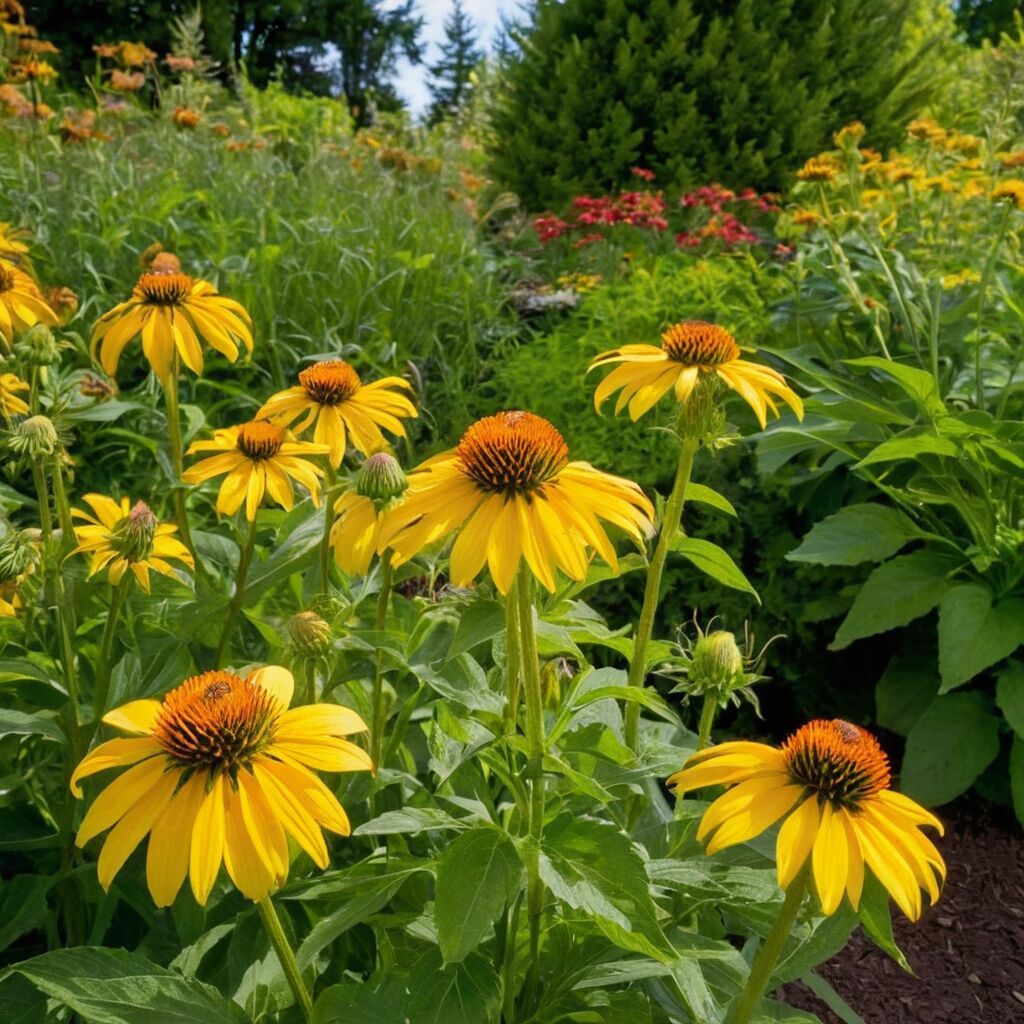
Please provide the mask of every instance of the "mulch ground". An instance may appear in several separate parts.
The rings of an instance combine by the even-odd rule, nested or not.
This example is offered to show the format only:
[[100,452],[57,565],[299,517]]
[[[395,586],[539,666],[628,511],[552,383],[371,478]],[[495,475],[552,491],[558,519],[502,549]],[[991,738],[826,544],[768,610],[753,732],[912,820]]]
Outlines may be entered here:
[[[948,866],[948,880],[938,905],[927,911],[916,925],[908,923],[894,907],[894,933],[915,974],[908,975],[858,931],[843,952],[817,970],[868,1024],[1010,1024],[1024,1021],[1024,834],[1013,819],[988,808],[967,804],[942,813],[948,832],[939,845]],[[842,1024],[841,1020],[800,982],[785,986],[778,995],[793,1005],[816,1013],[825,1024]]]

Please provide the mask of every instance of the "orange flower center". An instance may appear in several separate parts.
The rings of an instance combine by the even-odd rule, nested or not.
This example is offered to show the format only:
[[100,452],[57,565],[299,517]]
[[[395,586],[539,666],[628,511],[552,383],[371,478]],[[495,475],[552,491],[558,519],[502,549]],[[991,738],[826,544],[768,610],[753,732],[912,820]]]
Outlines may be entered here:
[[13,269],[6,266],[0,265],[0,292],[5,292],[10,290],[14,287],[16,279]]
[[286,437],[285,430],[267,421],[251,421],[241,426],[238,433],[236,446],[247,457],[254,460],[259,460],[271,458],[278,453]]
[[731,334],[720,326],[702,321],[684,321],[670,326],[661,336],[662,348],[673,360],[687,365],[716,366],[739,359],[740,349]]
[[874,737],[862,728],[842,720],[814,720],[802,727],[785,741],[781,749],[789,772],[797,782],[815,790],[819,796],[847,809],[858,810],[862,801],[889,787],[891,776],[888,758]]
[[190,276],[182,273],[150,272],[141,275],[136,286],[136,294],[144,303],[161,306],[180,306],[186,302],[190,294],[194,282]]
[[463,470],[483,491],[509,494],[529,493],[556,475],[567,464],[568,448],[559,432],[547,420],[527,412],[507,411],[479,420],[465,432],[456,450],[456,454]]
[[169,756],[186,766],[220,768],[233,772],[266,747],[272,739],[273,727],[281,709],[278,701],[260,685],[223,670],[214,670],[189,678],[165,696],[152,734]]
[[317,363],[300,372],[299,381],[306,393],[312,400],[321,405],[337,405],[347,400],[361,388],[361,380],[355,370],[344,360],[330,360]]

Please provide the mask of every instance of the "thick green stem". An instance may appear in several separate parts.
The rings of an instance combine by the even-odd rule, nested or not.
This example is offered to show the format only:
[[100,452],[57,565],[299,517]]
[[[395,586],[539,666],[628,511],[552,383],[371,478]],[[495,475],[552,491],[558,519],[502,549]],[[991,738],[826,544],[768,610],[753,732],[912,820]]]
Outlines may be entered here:
[[233,627],[244,598],[247,575],[254,551],[256,532],[256,516],[250,521],[247,538],[241,552],[235,578],[234,592],[228,607],[215,658],[215,667],[220,668],[228,648]]
[[544,889],[539,870],[539,860],[545,806],[543,761],[545,750],[542,685],[534,622],[532,594],[532,575],[524,558],[520,563],[517,592],[526,713],[526,734],[528,757],[528,777],[530,781],[529,858],[527,865],[527,902],[530,962],[526,988],[528,1004],[532,1006],[539,980],[540,936],[544,897]]
[[[687,487],[689,483],[695,454],[699,446],[697,439],[683,435],[673,488],[665,506],[661,530],[649,565],[642,607],[634,639],[633,652],[629,667],[628,686],[642,687],[645,679],[647,650],[652,634],[659,598],[662,577],[669,550],[679,528]],[[640,704],[630,701],[625,710],[625,744],[635,750],[637,744],[640,714]]]
[[305,984],[293,951],[286,936],[271,898],[268,896],[257,903],[261,919],[277,955],[290,988],[302,1012],[305,1021],[311,1022],[313,1018],[313,1005],[311,995]]
[[130,577],[126,573],[117,586],[113,588],[110,605],[101,640],[96,669],[96,682],[93,699],[94,732],[98,728],[106,708],[109,693],[110,673],[110,664],[113,642],[129,586]]
[[508,913],[504,932],[505,936],[505,943],[502,960],[502,1024],[512,1024],[515,1020],[515,1002],[518,989],[516,982],[516,956],[519,919],[522,896],[520,891]]
[[324,490],[324,528],[319,551],[320,585],[320,593],[327,597],[330,587],[331,555],[331,535],[333,523],[334,488],[336,483],[336,477],[335,470],[328,464],[326,472],[326,480]]
[[[379,771],[381,764],[385,719],[384,696],[383,692],[384,658],[383,648],[379,648],[377,653],[372,696],[372,725],[370,739],[370,754],[374,765]],[[386,627],[391,595],[393,575],[392,551],[388,547],[380,558],[381,579],[376,608],[375,627],[378,633],[382,633]]]
[[808,877],[806,867],[790,885],[775,922],[770,932],[755,957],[745,988],[740,994],[727,1017],[727,1024],[748,1024],[765,994],[772,975],[795,922],[807,887]]
[[717,701],[712,695],[705,695],[698,728],[698,738],[696,750],[699,752],[707,747],[710,741],[710,737],[717,709]]
[[172,501],[181,539],[194,559],[197,571],[201,571],[200,561],[197,557],[188,519],[182,480],[183,472],[183,445],[181,431],[178,386],[179,367],[177,354],[175,355],[171,371],[167,379],[162,382],[165,395],[169,442],[174,478],[172,485]]
[[517,586],[514,581],[505,598],[506,653],[506,681],[505,734],[510,736],[515,734],[518,716],[520,679],[522,671],[522,655],[520,631],[518,627],[518,611]]

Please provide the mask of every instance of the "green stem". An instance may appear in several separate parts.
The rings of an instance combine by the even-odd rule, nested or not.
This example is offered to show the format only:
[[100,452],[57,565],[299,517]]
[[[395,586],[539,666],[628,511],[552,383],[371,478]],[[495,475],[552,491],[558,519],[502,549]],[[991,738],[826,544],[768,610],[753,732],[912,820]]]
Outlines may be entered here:
[[[652,635],[663,572],[669,550],[678,530],[694,459],[699,443],[697,439],[683,435],[673,488],[665,506],[661,529],[648,571],[643,602],[634,640],[633,652],[629,667],[628,686],[642,687],[645,681],[647,648]],[[625,739],[627,747],[636,750],[641,705],[630,701],[625,712]]]
[[58,524],[62,532],[60,548],[65,549],[70,547],[75,535],[72,517],[59,461],[55,460],[52,469],[52,476],[54,495],[54,501]]
[[746,985],[727,1017],[727,1024],[747,1024],[764,997],[775,968],[795,922],[807,887],[808,877],[806,867],[790,885],[778,915],[769,934],[755,956]]
[[531,783],[529,822],[529,859],[527,865],[527,906],[529,930],[529,969],[527,979],[527,1003],[532,1006],[539,981],[540,963],[540,935],[544,896],[544,889],[539,870],[539,861],[545,805],[543,762],[545,747],[542,687],[534,621],[532,594],[532,576],[526,560],[520,562],[517,592],[526,712],[526,736],[528,756],[528,777]]
[[[379,770],[381,766],[385,712],[383,695],[384,657],[383,648],[379,648],[377,653],[372,696],[372,726],[370,738],[370,755],[375,767]],[[381,579],[376,608],[375,627],[378,633],[382,633],[386,627],[388,610],[390,603],[393,575],[392,551],[389,547],[382,555],[380,561]]]
[[320,583],[320,593],[325,596],[329,595],[330,583],[331,555],[331,536],[333,521],[334,488],[336,483],[336,473],[332,466],[328,463],[326,471],[326,479],[324,491],[324,528],[319,551]]
[[975,367],[976,407],[980,410],[984,408],[984,391],[982,373],[982,327],[986,292],[1006,232],[1012,205],[1006,202],[993,245],[988,256],[979,285],[977,319],[975,333]]
[[175,354],[171,371],[167,379],[162,382],[165,396],[169,443],[174,479],[172,486],[172,501],[181,539],[193,558],[197,572],[202,571],[191,534],[182,480],[183,472],[183,445],[181,431],[178,386],[179,367],[177,354]]
[[518,608],[516,584],[514,580],[511,587],[505,598],[506,658],[506,685],[505,734],[510,736],[515,734],[518,716],[520,680],[522,671],[522,656],[520,632],[517,624]]
[[32,468],[32,474],[37,496],[42,540],[44,545],[48,545],[52,538],[53,526],[48,493],[44,468],[41,464],[34,462]]
[[516,962],[517,940],[522,895],[520,890],[507,917],[507,926],[505,930],[505,945],[502,961],[502,1021],[506,1024],[512,1024],[515,1020],[515,1001],[517,993],[515,966]]
[[313,1018],[313,1005],[311,996],[304,981],[293,951],[284,932],[280,919],[270,897],[266,895],[257,905],[261,919],[277,955],[290,988],[301,1010],[305,1021],[311,1022]]
[[698,728],[698,740],[696,750],[699,752],[707,747],[710,741],[711,732],[717,710],[717,701],[712,695],[705,695]]
[[256,516],[250,521],[247,538],[241,552],[235,578],[234,593],[229,604],[217,649],[214,663],[216,668],[222,667],[222,662],[229,645],[230,638],[233,627],[244,598],[247,573],[254,551],[256,532]]
[[105,710],[109,693],[110,671],[110,663],[113,641],[127,594],[130,578],[127,573],[113,590],[102,637],[97,661],[96,680],[93,702],[94,731],[98,728]]

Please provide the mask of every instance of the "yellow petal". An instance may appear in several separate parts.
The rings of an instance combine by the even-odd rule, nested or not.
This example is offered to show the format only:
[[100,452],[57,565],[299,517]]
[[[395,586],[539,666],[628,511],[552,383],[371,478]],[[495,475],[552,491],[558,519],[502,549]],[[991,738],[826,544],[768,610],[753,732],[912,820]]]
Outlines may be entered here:
[[849,854],[846,831],[841,817],[832,806],[831,802],[826,800],[822,808],[822,817],[813,849],[812,862],[814,877],[824,915],[830,916],[837,910],[846,888],[849,863]]
[[217,774],[196,815],[190,846],[189,868],[190,882],[196,901],[204,907],[218,875],[224,850],[225,829],[224,786],[224,775]]
[[95,748],[79,763],[70,780],[70,789],[75,797],[82,798],[80,783],[82,779],[109,768],[132,764],[162,752],[161,746],[149,737],[128,739],[120,738],[104,742]]
[[190,850],[195,820],[205,794],[206,773],[196,771],[181,787],[155,821],[148,843],[146,870],[148,888],[157,907],[167,907],[173,903],[188,872]]
[[748,841],[768,828],[791,809],[804,792],[804,787],[794,785],[768,791],[764,794],[761,800],[751,804],[721,826],[707,845],[707,853],[711,855],[729,846]]
[[804,865],[814,845],[820,822],[819,805],[815,796],[811,796],[789,815],[781,827],[777,838],[776,851],[778,881],[781,888],[787,889]]
[[110,827],[118,821],[159,782],[169,766],[168,761],[163,757],[148,759],[130,768],[111,783],[97,796],[82,822],[76,837],[76,845],[83,847],[96,835]]
[[290,671],[282,666],[268,665],[253,671],[248,677],[248,681],[262,687],[269,693],[276,698],[283,708],[288,708],[294,693],[294,677]]
[[103,717],[103,722],[126,732],[138,734],[147,734],[151,733],[159,716],[162,706],[161,702],[153,699],[142,699],[125,704],[106,713]]

